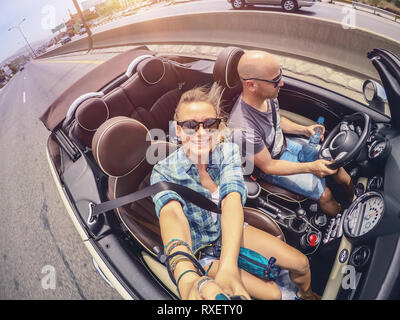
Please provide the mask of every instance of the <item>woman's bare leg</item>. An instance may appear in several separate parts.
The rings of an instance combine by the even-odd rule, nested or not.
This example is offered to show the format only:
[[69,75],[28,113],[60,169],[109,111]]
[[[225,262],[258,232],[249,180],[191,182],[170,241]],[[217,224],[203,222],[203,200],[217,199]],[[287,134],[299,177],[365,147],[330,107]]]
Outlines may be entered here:
[[[280,290],[278,286],[272,281],[267,281],[257,277],[241,269],[240,274],[243,284],[251,297],[262,300],[281,300],[282,295]],[[212,266],[208,273],[210,277],[214,278],[218,270],[219,262],[218,260],[214,261]],[[206,271],[208,269],[209,265],[208,264],[205,268]]]
[[[299,289],[298,294],[301,297],[305,299],[315,299],[318,297],[311,291],[311,273],[308,258],[298,250],[275,237],[261,230],[248,225],[243,231],[242,246],[254,250],[268,259],[272,256],[277,259],[276,264],[282,268],[287,269],[290,277],[293,282]],[[261,290],[258,287],[257,290]]]

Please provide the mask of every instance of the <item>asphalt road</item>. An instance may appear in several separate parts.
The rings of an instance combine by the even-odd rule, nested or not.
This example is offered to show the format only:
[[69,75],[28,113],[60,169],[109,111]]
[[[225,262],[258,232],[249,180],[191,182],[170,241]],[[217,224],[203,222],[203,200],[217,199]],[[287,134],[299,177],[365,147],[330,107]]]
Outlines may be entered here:
[[[400,41],[400,23],[395,22],[364,11],[354,10],[354,18],[349,10],[344,8],[344,4],[331,4],[324,2],[316,2],[314,6],[307,8],[305,7],[300,9],[297,14],[340,22],[347,22],[354,21],[355,27],[362,28],[381,34],[394,39]],[[231,5],[225,0],[199,0],[189,2],[166,6],[165,3],[156,4],[150,7],[142,8],[135,14],[125,17],[119,19],[93,29],[94,33],[103,31],[139,21],[155,18],[193,12],[221,11],[228,10],[233,10]],[[255,6],[244,10],[254,10],[278,12],[283,11],[279,8],[268,7],[262,6]]]
[[[0,222],[0,300],[7,299],[121,299],[118,293],[107,285],[96,272],[93,266],[91,257],[71,221],[60,198],[50,173],[45,153],[46,142],[49,133],[38,119],[50,103],[70,85],[97,65],[99,61],[104,61],[113,55],[85,56],[84,60],[92,59],[96,61],[74,61],[59,63],[60,58],[55,58],[44,61],[29,62],[23,71],[18,73],[0,92]],[[68,60],[80,58],[73,57]]]

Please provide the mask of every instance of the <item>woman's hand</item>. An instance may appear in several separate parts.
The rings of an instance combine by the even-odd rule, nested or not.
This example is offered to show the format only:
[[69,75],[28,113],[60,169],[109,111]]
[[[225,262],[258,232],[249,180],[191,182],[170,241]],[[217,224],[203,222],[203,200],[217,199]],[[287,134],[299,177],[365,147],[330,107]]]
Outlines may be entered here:
[[182,300],[215,300],[217,295],[221,294],[225,296],[226,300],[229,300],[226,294],[216,281],[208,277],[200,277],[196,277],[186,278],[184,282],[182,279],[182,284],[180,284],[180,291]]
[[321,141],[325,141],[324,140],[325,127],[323,125],[319,124],[317,124],[313,125],[304,127],[304,131],[306,136],[309,137],[315,133],[314,129],[317,127],[321,127],[322,129],[321,137]]
[[218,284],[227,294],[232,295],[240,295],[244,296],[249,300],[251,299],[245,288],[243,284],[240,275],[238,266],[227,266],[229,267],[220,266],[220,267],[215,277],[215,280]]

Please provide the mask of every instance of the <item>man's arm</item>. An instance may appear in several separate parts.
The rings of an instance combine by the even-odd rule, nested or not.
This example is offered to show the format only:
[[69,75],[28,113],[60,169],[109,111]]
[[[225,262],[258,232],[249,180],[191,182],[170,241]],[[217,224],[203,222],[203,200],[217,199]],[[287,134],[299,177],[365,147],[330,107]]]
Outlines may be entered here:
[[281,119],[280,122],[282,130],[284,133],[288,134],[303,135],[308,136],[308,132],[305,126],[298,124],[282,116],[279,118]]
[[327,161],[322,159],[312,162],[300,163],[292,162],[284,160],[276,160],[272,158],[267,148],[265,146],[260,152],[254,155],[254,165],[267,174],[274,175],[278,175],[282,176],[303,173],[311,173],[319,177],[324,177],[324,176],[333,174],[338,170],[332,170],[325,166],[333,161]]
[[314,128],[317,127],[322,127],[321,141],[325,140],[324,139],[325,127],[319,124],[316,124],[308,126],[304,126],[296,123],[286,118],[281,116],[281,127],[283,132],[287,134],[302,135],[308,137],[306,138],[310,137],[310,135],[314,134]]

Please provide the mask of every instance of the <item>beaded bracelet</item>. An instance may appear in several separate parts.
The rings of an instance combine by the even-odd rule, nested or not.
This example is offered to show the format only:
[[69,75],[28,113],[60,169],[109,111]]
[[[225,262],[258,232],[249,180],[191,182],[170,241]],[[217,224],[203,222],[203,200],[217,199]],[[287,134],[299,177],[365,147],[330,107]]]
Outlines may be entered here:
[[[192,250],[190,245],[186,242],[182,240],[178,239],[172,239],[171,241],[167,243],[164,247],[164,253],[165,255],[169,255],[172,250],[178,246],[182,245],[187,247],[190,251],[192,254]],[[166,250],[168,246],[171,246],[167,249],[169,250]]]

